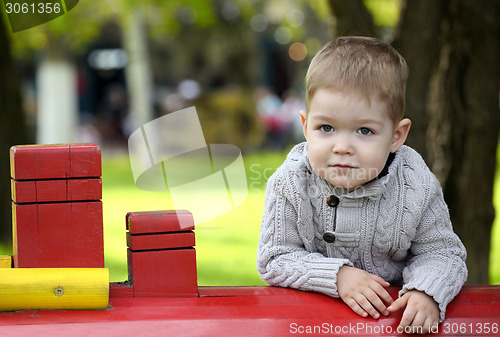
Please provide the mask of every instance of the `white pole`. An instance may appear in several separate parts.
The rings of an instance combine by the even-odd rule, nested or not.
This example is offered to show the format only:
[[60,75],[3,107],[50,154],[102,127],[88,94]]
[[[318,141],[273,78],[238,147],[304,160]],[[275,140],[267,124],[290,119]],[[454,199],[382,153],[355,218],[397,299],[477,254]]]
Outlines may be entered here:
[[65,60],[44,58],[37,70],[37,126],[36,143],[41,144],[68,143],[77,141],[78,105],[77,106],[76,71],[74,65]]
[[150,58],[149,57],[146,25],[140,7],[131,10],[130,14],[125,18],[123,28],[124,45],[128,55],[128,61],[126,67],[126,78],[130,101],[130,121],[132,125],[128,125],[131,131],[145,124],[153,119],[152,99],[153,93],[153,84]]

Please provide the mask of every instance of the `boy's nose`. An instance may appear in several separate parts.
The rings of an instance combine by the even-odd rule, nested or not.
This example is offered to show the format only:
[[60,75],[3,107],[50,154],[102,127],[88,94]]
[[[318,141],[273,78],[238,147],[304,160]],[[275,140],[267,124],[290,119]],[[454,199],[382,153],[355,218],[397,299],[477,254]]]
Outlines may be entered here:
[[334,141],[332,150],[334,154],[352,154],[353,152],[353,147],[348,136],[349,135],[341,134],[336,135],[336,136]]

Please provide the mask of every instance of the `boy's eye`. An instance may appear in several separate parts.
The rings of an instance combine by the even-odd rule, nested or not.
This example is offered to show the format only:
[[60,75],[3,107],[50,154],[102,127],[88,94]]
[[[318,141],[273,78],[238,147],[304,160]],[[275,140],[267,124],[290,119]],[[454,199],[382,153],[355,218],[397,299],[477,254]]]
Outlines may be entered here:
[[334,130],[333,127],[332,127],[328,125],[323,125],[319,128],[324,132],[332,132]]
[[369,135],[373,133],[372,130],[371,130],[367,128],[360,128],[358,131],[359,134],[364,135]]

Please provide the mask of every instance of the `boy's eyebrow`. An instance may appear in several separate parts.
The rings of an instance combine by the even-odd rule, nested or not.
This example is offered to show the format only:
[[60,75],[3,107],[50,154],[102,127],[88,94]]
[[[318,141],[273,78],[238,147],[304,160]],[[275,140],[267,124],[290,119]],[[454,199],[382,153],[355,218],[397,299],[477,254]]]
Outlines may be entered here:
[[[359,118],[354,121],[358,124],[374,124],[382,126],[386,124],[382,121],[375,119],[367,117],[365,118]],[[310,117],[316,121],[331,121],[335,119],[335,118],[329,115],[325,114],[320,114],[316,113]]]
[[313,119],[324,120],[329,120],[334,119],[330,116],[325,114],[313,113],[315,114],[310,114],[309,117]]
[[385,123],[379,120],[375,119],[366,118],[362,118],[357,120],[357,122],[361,124],[371,124],[384,125]]

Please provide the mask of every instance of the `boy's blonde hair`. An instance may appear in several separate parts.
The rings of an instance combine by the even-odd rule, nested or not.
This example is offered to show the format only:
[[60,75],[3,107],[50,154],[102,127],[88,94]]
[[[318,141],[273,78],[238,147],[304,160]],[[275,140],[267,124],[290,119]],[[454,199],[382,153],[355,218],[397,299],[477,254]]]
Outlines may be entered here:
[[312,60],[306,75],[306,109],[308,109],[311,100],[316,90],[320,88],[330,89],[348,94],[360,94],[370,103],[370,97],[375,93],[379,99],[386,102],[391,118],[396,122],[403,118],[405,107],[405,87],[408,74],[408,67],[402,56],[394,49],[390,45],[368,37],[341,37],[333,41],[329,42],[318,52]]

